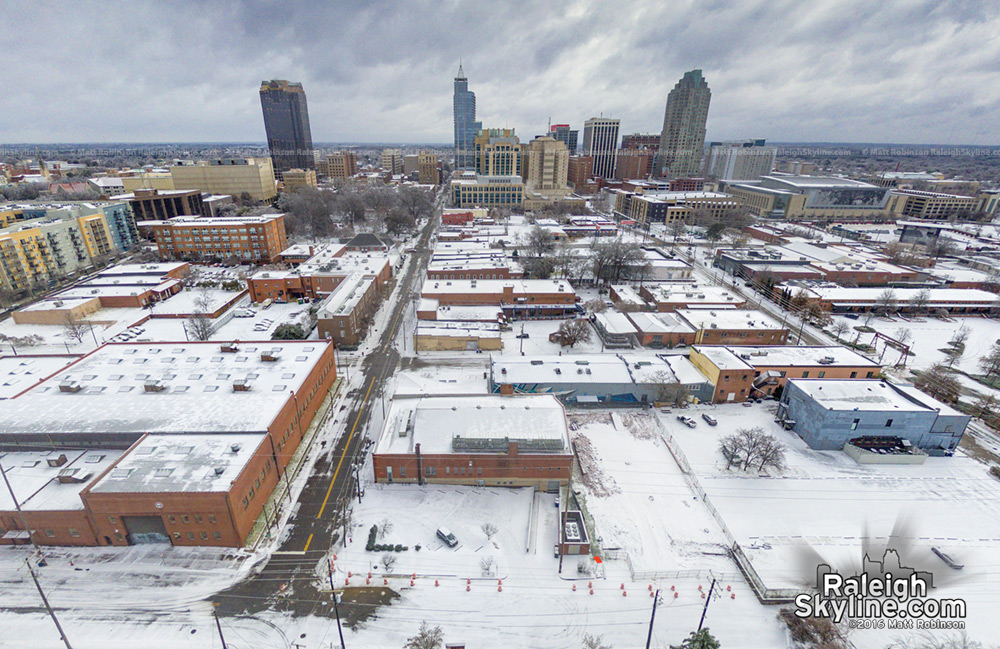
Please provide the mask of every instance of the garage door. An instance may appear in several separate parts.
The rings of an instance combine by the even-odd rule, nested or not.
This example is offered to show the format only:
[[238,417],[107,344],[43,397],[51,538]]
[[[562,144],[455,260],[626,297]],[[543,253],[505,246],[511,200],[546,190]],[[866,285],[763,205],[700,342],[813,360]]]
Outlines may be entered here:
[[170,543],[170,539],[165,528],[162,518],[158,516],[124,516],[122,519],[126,527],[130,544]]

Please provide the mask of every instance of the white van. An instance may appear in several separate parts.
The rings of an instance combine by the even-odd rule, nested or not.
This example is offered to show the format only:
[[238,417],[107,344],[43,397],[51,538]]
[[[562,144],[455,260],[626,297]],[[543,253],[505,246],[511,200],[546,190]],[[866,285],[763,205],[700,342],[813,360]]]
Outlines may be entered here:
[[436,533],[439,538],[443,541],[450,547],[455,547],[457,544],[457,539],[454,534],[450,532],[447,528],[442,527],[437,529]]

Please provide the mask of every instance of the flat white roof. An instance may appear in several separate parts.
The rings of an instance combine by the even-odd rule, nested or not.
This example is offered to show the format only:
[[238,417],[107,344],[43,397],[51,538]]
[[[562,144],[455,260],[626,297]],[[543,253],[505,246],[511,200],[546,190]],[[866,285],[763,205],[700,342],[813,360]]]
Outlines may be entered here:
[[746,301],[743,297],[721,287],[711,285],[687,284],[676,285],[672,284],[647,284],[643,287],[651,294],[657,303],[698,304],[740,304]]
[[693,333],[694,329],[673,314],[667,313],[633,312],[629,312],[628,316],[638,330],[643,333],[660,334],[676,332],[685,333]]
[[[236,353],[221,353],[219,342],[126,343],[106,344],[18,397],[5,401],[0,411],[0,431],[7,433],[46,433],[54,435],[68,433],[124,433],[232,433],[265,431],[282,407],[293,397],[329,345],[325,340],[278,341],[240,342]],[[250,384],[250,391],[233,391],[233,382],[245,378]],[[145,383],[162,380],[163,391],[146,392]],[[276,350],[277,362],[261,361],[261,351]],[[60,390],[61,383],[70,388],[80,387],[78,392]]]
[[[381,435],[373,452],[379,454],[412,454],[416,443],[421,444],[421,454],[448,454],[454,451],[456,440],[487,444],[491,441],[499,445],[493,452],[507,452],[506,440],[520,442],[520,454],[531,454],[539,451],[529,449],[532,443],[546,444],[554,448],[545,452],[571,453],[566,419],[562,404],[553,395],[518,395],[512,396],[486,395],[485,396],[433,397],[394,400]],[[407,421],[412,422],[412,429],[403,437],[398,434]],[[464,453],[477,451],[459,450]]]
[[500,338],[499,325],[487,323],[469,322],[451,322],[418,321],[416,336],[452,337],[461,338]]
[[64,355],[56,355],[34,356],[20,355],[16,356],[0,356],[0,399],[8,399],[38,383],[48,376],[58,371],[79,358],[78,356]]
[[689,324],[697,329],[750,330],[774,330],[783,328],[780,323],[762,311],[756,310],[724,309],[717,310],[699,309],[680,309],[675,312]]
[[630,335],[636,333],[636,328],[625,314],[615,311],[607,311],[595,315],[595,320],[609,335]]
[[525,279],[485,280],[462,280],[429,279],[424,282],[422,293],[425,297],[433,297],[434,295],[464,293],[474,294],[479,293],[502,293],[504,287],[513,287],[514,294],[519,295],[562,292],[570,295],[575,294],[572,286],[564,280]]
[[374,280],[374,275],[366,275],[356,271],[340,282],[321,304],[318,311],[318,317],[322,319],[337,316],[349,315],[368,291]]
[[[807,367],[827,365],[832,366],[856,366],[876,368],[880,367],[877,363],[851,349],[841,346],[727,346],[726,348],[750,364],[756,366],[800,366]],[[823,363],[819,361],[832,359],[832,362]]]
[[708,346],[698,345],[692,348],[707,358],[714,365],[720,369],[725,370],[754,370],[753,366],[738,356],[727,348],[722,346]]
[[[22,509],[29,511],[54,511],[81,510],[85,507],[78,494],[95,478],[123,455],[123,450],[91,449],[85,451],[77,450],[39,451],[0,453],[0,462]],[[14,511],[15,508],[8,489],[0,489],[0,511]],[[56,467],[49,467],[48,462],[65,455],[66,463]],[[73,481],[59,482],[60,474]]]
[[845,410],[886,411],[896,410],[913,412],[934,410],[944,405],[925,395],[920,399],[915,400],[906,396],[887,382],[879,380],[837,379],[790,379],[788,380],[818,403],[829,409],[840,411]]
[[[98,493],[227,492],[266,438],[266,434],[245,434],[241,435],[151,435],[139,441],[90,491]],[[270,456],[270,447],[264,453]]]

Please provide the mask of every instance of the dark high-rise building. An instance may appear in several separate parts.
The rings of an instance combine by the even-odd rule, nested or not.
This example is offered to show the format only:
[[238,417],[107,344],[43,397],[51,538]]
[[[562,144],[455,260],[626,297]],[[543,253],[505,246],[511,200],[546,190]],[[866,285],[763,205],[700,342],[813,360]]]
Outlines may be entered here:
[[593,176],[606,179],[614,178],[620,120],[611,118],[595,117],[585,121],[583,144],[583,155],[593,157]]
[[468,81],[464,74],[461,64],[454,80],[453,113],[454,117],[455,162],[455,169],[462,169],[475,168],[476,163],[475,146],[475,139],[481,129],[481,122],[476,122],[476,94],[468,90]]
[[576,154],[577,148],[579,130],[571,130],[569,124],[556,124],[550,126],[550,131],[548,135],[558,141],[562,141],[566,146],[571,156]]
[[700,172],[711,92],[700,68],[685,73],[668,95],[663,126],[654,174],[661,177],[682,177],[696,175]]
[[315,165],[306,96],[301,83],[279,80],[263,81],[260,88],[260,94],[268,145],[275,173],[280,179],[282,173],[291,169],[315,169]]

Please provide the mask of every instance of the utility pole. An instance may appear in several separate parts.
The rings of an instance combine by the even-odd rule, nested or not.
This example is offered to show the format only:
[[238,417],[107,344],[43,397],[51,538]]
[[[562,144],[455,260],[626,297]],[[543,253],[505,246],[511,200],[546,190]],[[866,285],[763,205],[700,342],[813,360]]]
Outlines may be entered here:
[[333,566],[332,562],[328,562],[329,572],[329,578],[335,613],[338,629],[340,639],[341,649],[346,649],[343,636],[339,612],[339,608],[337,596],[334,586],[333,575]]
[[655,593],[654,600],[652,606],[651,616],[649,626],[646,644],[646,649],[650,648],[653,627],[657,605],[659,601],[660,597],[660,591],[658,588]]
[[28,525],[18,500],[12,488],[12,486],[3,467],[2,463],[0,463],[0,472],[7,487],[9,493],[17,511],[22,525],[24,529],[28,534],[29,538],[37,553],[41,554],[41,551],[34,538]]
[[228,649],[227,645],[222,632],[221,623],[218,616],[217,611],[218,603],[213,603],[213,613],[222,645],[222,649]]
[[30,559],[26,557],[25,563],[44,604],[45,608],[52,619],[67,649],[73,649],[57,618],[44,593],[30,563]]
[[706,600],[701,617],[697,631],[701,631],[705,618],[707,611],[708,606],[712,599],[712,597],[716,583],[716,579],[713,577],[709,592],[706,598]]

